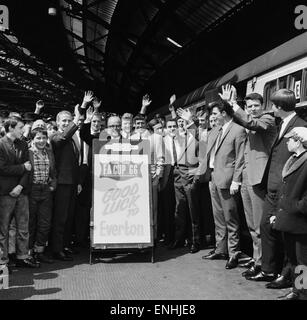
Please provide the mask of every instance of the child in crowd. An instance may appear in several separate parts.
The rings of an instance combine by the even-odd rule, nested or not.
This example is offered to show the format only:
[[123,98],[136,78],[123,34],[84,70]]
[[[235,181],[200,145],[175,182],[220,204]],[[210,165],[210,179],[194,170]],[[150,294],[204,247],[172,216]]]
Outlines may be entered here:
[[[297,275],[302,269],[306,274],[307,268],[307,151],[307,128],[301,127],[296,127],[286,134],[284,138],[289,138],[287,145],[289,151],[294,153],[286,162],[282,172],[283,184],[280,195],[278,207],[276,215],[271,217],[271,223],[275,229],[283,232],[284,245],[291,268],[293,279],[293,288],[287,295],[278,298],[282,300],[295,300],[300,299],[307,300],[307,291]],[[307,278],[304,272],[301,276]]]
[[47,147],[47,142],[48,138],[47,131],[43,128],[37,127],[31,130],[32,143],[29,152],[29,157],[32,167],[30,176],[29,213],[29,249],[33,251],[34,258],[40,262],[50,263],[54,262],[43,253],[47,242],[50,230],[51,224],[53,198],[52,193],[56,187],[56,173],[54,156],[51,149]]

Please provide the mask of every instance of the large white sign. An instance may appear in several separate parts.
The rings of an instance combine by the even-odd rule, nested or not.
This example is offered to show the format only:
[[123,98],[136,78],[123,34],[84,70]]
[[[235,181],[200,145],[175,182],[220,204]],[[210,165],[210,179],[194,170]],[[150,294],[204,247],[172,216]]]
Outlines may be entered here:
[[94,195],[93,199],[94,215],[93,245],[98,244],[109,244],[150,243],[151,237],[150,191],[148,165],[148,155],[132,154],[121,155],[117,154],[94,154]]

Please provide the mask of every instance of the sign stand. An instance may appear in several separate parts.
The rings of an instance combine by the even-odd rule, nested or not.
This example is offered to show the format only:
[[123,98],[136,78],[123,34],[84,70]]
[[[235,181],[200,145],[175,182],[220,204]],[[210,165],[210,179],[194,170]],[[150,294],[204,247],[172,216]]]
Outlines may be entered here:
[[151,262],[154,263],[154,232],[152,202],[152,183],[150,169],[150,146],[147,140],[136,141],[112,139],[108,141],[95,139],[93,142],[93,197],[91,214],[90,235],[91,241],[89,263],[93,264],[93,254],[97,252],[104,253],[119,253],[138,252],[151,249]]

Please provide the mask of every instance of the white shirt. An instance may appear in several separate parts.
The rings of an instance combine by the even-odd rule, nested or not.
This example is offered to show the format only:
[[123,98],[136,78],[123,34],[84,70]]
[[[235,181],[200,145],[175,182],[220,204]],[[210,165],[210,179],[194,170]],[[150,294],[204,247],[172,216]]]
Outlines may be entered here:
[[296,114],[297,113],[293,112],[282,120],[283,121],[279,135],[279,137],[280,139],[282,135],[287,126],[291,120]]

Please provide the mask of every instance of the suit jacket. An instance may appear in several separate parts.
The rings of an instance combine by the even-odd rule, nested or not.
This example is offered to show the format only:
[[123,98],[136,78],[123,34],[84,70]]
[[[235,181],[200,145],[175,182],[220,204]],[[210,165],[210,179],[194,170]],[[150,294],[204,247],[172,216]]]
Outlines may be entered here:
[[[244,147],[246,136],[246,130],[234,122],[231,122],[223,135],[215,152],[214,166],[214,170],[212,173],[216,186],[221,189],[229,189],[232,182],[233,181],[241,184],[242,176],[242,172],[244,164]],[[207,163],[209,160],[210,154],[212,149],[215,148],[215,144],[219,133],[219,126],[210,131],[208,138],[207,155]]]
[[28,146],[26,142],[21,140],[15,140],[14,144],[16,152],[12,149],[12,141],[6,136],[2,137],[0,140],[0,195],[7,195],[18,185],[24,186],[23,187],[22,193],[27,193],[28,189],[29,176],[29,172],[25,169],[24,164],[25,162],[29,161],[29,157]]
[[274,117],[268,113],[264,113],[257,117],[252,118],[252,117],[248,115],[240,108],[234,114],[234,120],[239,124],[248,129],[247,138],[244,153],[244,160],[247,173],[248,185],[256,185],[261,183],[266,166],[271,150],[273,144],[276,138],[277,131]]
[[[195,137],[191,132],[187,131],[186,136],[181,136],[177,135],[175,140],[175,144],[178,148],[181,151],[177,153],[177,164],[185,166],[188,168],[188,175],[194,175],[198,174],[199,170],[199,143]],[[173,157],[173,139],[170,135],[166,135],[163,139],[164,157],[165,157],[164,172],[163,177],[162,188],[165,187],[169,177],[174,160]],[[180,142],[180,147],[178,146]]]
[[290,121],[287,126],[283,132],[281,137],[278,136],[278,132],[275,141],[273,144],[269,159],[267,163],[265,171],[262,182],[267,186],[268,191],[272,192],[276,192],[279,190],[282,183],[282,171],[285,163],[289,158],[292,154],[288,151],[287,144],[287,140],[284,135],[296,127],[306,127],[307,123],[302,119],[299,116],[295,115]]
[[73,142],[72,137],[78,128],[73,122],[62,132],[58,131],[50,138],[52,146],[54,152],[55,160],[57,175],[57,180],[58,184],[76,184],[80,183],[79,170],[79,154],[77,149]]
[[[296,159],[294,156],[290,157],[283,168],[282,177],[283,182],[281,187],[278,208],[276,215],[276,219],[274,227],[277,230],[297,234],[307,234],[307,152],[305,152]],[[295,163],[291,164],[294,159]]]
[[84,123],[80,130],[80,137],[88,146],[87,162],[90,173],[92,169],[92,150],[93,140],[99,138],[99,133],[95,134],[91,134],[91,128],[90,130],[91,124],[89,123]]
[[[55,161],[53,152],[51,148],[46,148],[47,156],[48,154],[49,164],[49,183],[48,181],[49,186],[54,188],[54,190],[56,189],[57,181],[56,176],[56,172]],[[29,151],[29,159],[31,163],[32,168],[29,175],[29,183],[30,187],[33,183],[34,167],[34,157],[33,152],[34,154],[33,148],[30,148]]]

